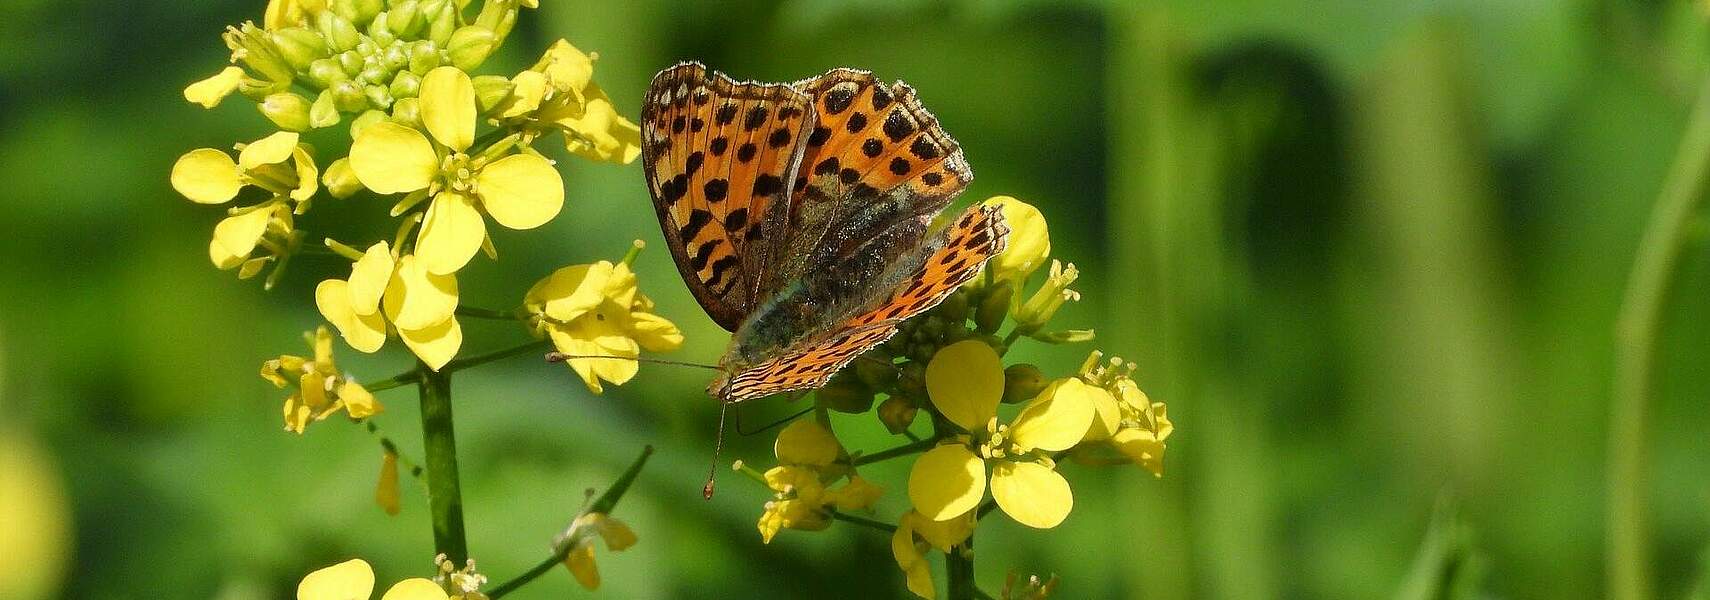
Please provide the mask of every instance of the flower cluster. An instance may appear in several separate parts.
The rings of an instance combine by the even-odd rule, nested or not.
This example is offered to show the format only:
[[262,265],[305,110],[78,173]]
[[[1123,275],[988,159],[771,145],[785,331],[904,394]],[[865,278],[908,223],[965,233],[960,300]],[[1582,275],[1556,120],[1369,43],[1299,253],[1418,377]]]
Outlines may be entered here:
[[566,357],[565,362],[585,383],[590,391],[597,394],[603,391],[602,381],[622,385],[637,374],[639,364],[635,359],[643,349],[653,353],[675,350],[683,344],[683,335],[674,324],[653,312],[654,302],[638,290],[637,279],[629,267],[635,256],[633,252],[617,264],[607,261],[564,267],[536,283],[525,295],[524,310],[535,332],[550,339],[556,350]]
[[[892,534],[892,552],[911,592],[930,599],[936,594],[926,559],[930,552],[971,556],[968,541],[981,517],[996,508],[1021,525],[1042,529],[1057,527],[1073,512],[1074,493],[1058,467],[1064,459],[1090,465],[1133,463],[1161,476],[1164,441],[1173,432],[1163,404],[1150,401],[1131,378],[1136,366],[1094,351],[1076,373],[1051,379],[1030,363],[1004,365],[1003,355],[1023,338],[1053,344],[1090,341],[1092,330],[1052,330],[1047,327],[1061,307],[1081,296],[1071,288],[1079,274],[1073,265],[1050,259],[1050,241],[1045,219],[1038,209],[1014,198],[1000,197],[987,201],[1001,207],[1012,230],[1008,249],[988,262],[985,273],[928,313],[904,323],[890,340],[861,357],[816,394],[816,414],[779,432],[776,467],[759,477],[774,493],[758,522],[764,540],[769,542],[779,529],[823,530],[838,510],[870,507],[882,490],[852,474],[856,466],[903,456],[915,456],[906,487],[910,509],[900,517]],[[830,412],[863,413],[871,411],[894,434],[908,436],[910,443],[868,455],[846,452],[830,431]],[[1037,584],[1028,593],[1043,597],[1054,585]],[[834,492],[827,486],[846,475],[850,482]],[[1029,281],[1042,268],[1047,273],[1030,292]],[[860,501],[845,508],[849,495]]]
[[310,422],[319,421],[342,410],[352,419],[361,419],[378,413],[384,409],[370,392],[350,377],[339,372],[334,361],[331,334],[325,327],[319,327],[309,339],[314,355],[309,358],[287,355],[265,361],[261,368],[261,377],[281,389],[291,388],[293,392],[286,400],[283,408],[285,429],[301,434]]

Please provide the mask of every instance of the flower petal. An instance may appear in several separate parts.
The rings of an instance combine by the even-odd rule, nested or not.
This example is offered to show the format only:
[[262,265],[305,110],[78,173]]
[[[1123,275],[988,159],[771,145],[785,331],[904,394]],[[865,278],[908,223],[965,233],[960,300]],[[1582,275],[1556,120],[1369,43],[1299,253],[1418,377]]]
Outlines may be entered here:
[[566,364],[580,377],[591,392],[597,394],[603,393],[602,380],[621,385],[631,379],[638,370],[638,363],[631,359],[638,356],[638,350],[630,352],[614,351],[610,346],[620,346],[624,338],[597,341],[595,337],[578,328],[562,327],[551,327],[548,331],[555,348],[562,353],[575,356],[594,357],[620,357],[616,358],[575,358],[567,360]]
[[998,196],[987,200],[985,205],[998,205],[1003,213],[1005,223],[1010,229],[1007,248],[991,260],[987,267],[991,269],[995,279],[1023,280],[1038,268],[1049,255],[1051,248],[1046,222],[1041,212],[1033,206],[1009,196]]
[[990,346],[978,340],[965,340],[942,348],[933,356],[926,369],[925,378],[930,399],[949,420],[969,431],[982,430],[996,413],[996,408],[1002,397],[1005,379],[1001,360]]
[[399,582],[393,586],[382,596],[381,600],[447,600],[448,596],[440,586],[429,579],[421,578],[410,578]]
[[308,151],[300,145],[293,150],[292,158],[299,186],[290,192],[291,198],[300,201],[306,201],[313,197],[319,187],[319,171]]
[[582,111],[556,116],[553,120],[559,126],[575,134],[565,137],[567,149],[573,153],[592,160],[626,164],[633,162],[640,152],[640,131],[637,125],[618,114],[612,103],[597,86],[590,86],[590,98]]
[[614,270],[613,264],[607,261],[600,261],[592,264],[576,265],[558,269],[529,292],[529,297],[539,302],[545,315],[562,323],[569,323],[598,306],[606,299],[603,292]]
[[370,565],[361,559],[353,559],[348,561],[314,571],[303,578],[297,587],[297,600],[368,600],[374,586],[374,575]]
[[564,199],[564,184],[559,174],[546,159],[532,154],[514,154],[500,159],[483,167],[477,176],[477,186],[483,207],[500,224],[511,229],[524,230],[540,226],[555,217],[561,210]]
[[829,465],[836,460],[842,448],[832,432],[813,418],[804,418],[795,421],[780,431],[774,445],[774,451],[779,463],[786,464],[822,466]]
[[579,91],[590,83],[592,77],[593,59],[572,45],[566,40],[561,39],[551,45],[544,55],[534,66],[532,70],[545,73],[553,86],[561,91]]
[[239,153],[237,163],[242,170],[250,170],[265,165],[281,163],[291,158],[293,151],[297,148],[299,134],[295,132],[281,131],[246,145]]
[[460,326],[456,319],[452,318],[434,326],[418,330],[399,329],[400,336],[408,348],[433,370],[437,371],[452,359],[459,349],[462,341],[462,334]]
[[238,266],[253,250],[265,232],[268,224],[276,210],[276,206],[264,206],[240,215],[225,218],[215,226],[210,247],[210,257],[216,266],[222,269],[227,269]]
[[1052,469],[1039,463],[999,461],[993,467],[991,484],[993,496],[1000,508],[1018,522],[1031,527],[1043,529],[1053,528],[1062,522],[1073,508],[1072,492],[1067,481]]
[[395,264],[390,252],[388,243],[383,241],[370,246],[361,258],[353,265],[348,287],[351,302],[355,313],[362,315],[374,315],[378,309],[380,300],[391,279]]
[[986,485],[983,461],[964,446],[957,444],[945,444],[928,451],[917,459],[911,471],[908,486],[909,497],[915,509],[928,519],[943,520],[962,514],[975,507],[983,497]]
[[1144,429],[1128,428],[1115,433],[1111,441],[1116,448],[1131,460],[1156,476],[1161,477],[1163,473],[1162,459],[1165,448],[1165,443],[1150,431]]
[[1086,433],[1085,439],[1094,441],[1107,439],[1119,429],[1121,424],[1122,412],[1119,402],[1109,391],[1099,387],[1087,385],[1087,396],[1094,409],[1094,416],[1091,426]]
[[237,165],[226,153],[210,148],[201,148],[189,152],[180,157],[174,165],[170,178],[172,187],[191,201],[202,204],[221,204],[229,201],[237,195],[242,185]]
[[363,128],[352,144],[349,157],[351,167],[357,178],[365,187],[379,194],[410,192],[428,187],[438,173],[438,157],[428,139],[415,129],[390,121],[379,121]]
[[655,353],[671,351],[679,348],[683,343],[685,338],[676,325],[660,316],[645,312],[631,312],[631,333],[644,350]]
[[244,72],[241,68],[234,66],[228,66],[217,74],[202,80],[193,83],[184,89],[183,94],[186,100],[209,109],[216,107],[227,96],[237,89],[244,76]]
[[525,115],[538,109],[542,99],[544,98],[547,78],[544,74],[536,71],[529,70],[520,73],[511,79],[513,88],[508,100],[498,118],[505,119]]
[[316,305],[323,317],[336,328],[349,346],[361,352],[373,353],[382,347],[386,338],[386,322],[380,314],[358,315],[350,304],[352,295],[348,288],[348,282],[336,279],[329,279],[318,284],[315,293]]
[[344,403],[347,412],[351,418],[356,419],[364,418],[377,414],[383,410],[383,406],[378,403],[371,392],[359,384],[352,382],[345,382],[338,387],[337,394],[340,401]]
[[627,524],[615,518],[605,517],[597,529],[598,533],[605,542],[609,551],[622,551],[634,545],[638,540],[637,536]]
[[415,251],[416,255],[427,270],[433,273],[447,275],[457,272],[479,251],[486,234],[484,220],[470,197],[459,193],[447,191],[437,195],[428,210],[418,235]]
[[594,558],[594,551],[591,544],[577,546],[567,556],[564,563],[582,587],[589,590],[594,590],[598,588],[601,581]]
[[1051,451],[1066,450],[1082,440],[1089,430],[1095,414],[1093,388],[1077,378],[1066,378],[1055,381],[1033,400],[1029,402],[1017,416],[1009,430],[1011,436],[1019,450],[1025,452],[1036,448]]
[[444,145],[460,152],[469,148],[473,144],[477,110],[475,92],[472,81],[464,71],[452,66],[442,66],[429,71],[421,80],[419,96],[422,121],[434,138]]

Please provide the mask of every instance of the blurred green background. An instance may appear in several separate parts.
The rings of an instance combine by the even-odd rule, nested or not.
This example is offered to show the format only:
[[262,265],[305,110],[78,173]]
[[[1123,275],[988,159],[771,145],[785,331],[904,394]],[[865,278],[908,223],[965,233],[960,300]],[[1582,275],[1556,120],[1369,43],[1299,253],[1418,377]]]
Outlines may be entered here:
[[[741,78],[793,80],[846,64],[910,82],[963,146],[978,176],[963,201],[1009,193],[1040,206],[1051,221],[1055,256],[1079,264],[1086,298],[1057,317],[1060,325],[1099,329],[1091,347],[1021,346],[1014,355],[1059,374],[1071,372],[1093,346],[1138,361],[1140,382],[1177,422],[1162,481],[1136,470],[1067,466],[1077,505],[1062,527],[1039,533],[997,516],[980,527],[977,581],[995,593],[1008,571],[1061,575],[1061,598],[1324,598],[1431,597],[1442,581],[1497,598],[1603,598],[1605,467],[1614,315],[1644,220],[1658,193],[1710,52],[1710,21],[1698,3],[1651,0],[1087,2],[816,2],[552,2],[530,14],[485,72],[515,72],[560,36],[600,55],[595,77],[633,119],[650,75],[679,59],[698,59]],[[0,420],[10,549],[48,557],[8,575],[53,597],[285,598],[303,573],[355,555],[369,559],[383,583],[429,571],[432,549],[424,489],[406,478],[403,514],[388,519],[371,501],[380,451],[368,434],[335,418],[299,437],[280,430],[279,393],[254,374],[268,356],[301,352],[300,333],[317,325],[312,285],[347,268],[325,257],[303,257],[271,293],[210,267],[204,251],[219,211],[193,205],[168,188],[167,171],[181,152],[261,137],[272,128],[243,100],[207,112],[182,100],[181,88],[225,65],[221,28],[260,15],[263,2],[4,1],[0,13],[0,355]],[[646,443],[661,449],[617,512],[642,538],[625,554],[600,553],[604,597],[902,597],[886,535],[844,526],[817,533],[787,531],[764,546],[754,528],[765,490],[729,474],[710,503],[698,496],[717,415],[700,371],[647,364],[635,382],[594,398],[567,371],[522,357],[459,375],[454,389],[471,553],[499,581],[538,562],[591,487],[606,486]],[[728,337],[698,310],[669,263],[638,167],[562,161],[570,198],[563,214],[541,230],[495,233],[502,261],[477,260],[461,274],[464,304],[504,308],[556,266],[619,256],[636,237],[652,244],[639,263],[643,287],[689,335],[677,359],[713,361]],[[1688,248],[1666,318],[1649,458],[1657,591],[1667,599],[1691,593],[1709,540],[1710,253],[1701,242]],[[406,390],[383,392],[379,424],[420,460],[415,398]],[[375,231],[384,207],[316,210],[316,233]],[[341,349],[341,367],[376,380],[411,364],[396,344],[372,357]],[[513,325],[466,320],[466,353],[512,345],[522,334]],[[895,444],[869,416],[836,421],[847,445],[872,450]],[[906,508],[906,460],[869,474],[890,488],[878,511],[887,520]],[[769,464],[772,434],[732,437],[724,456]],[[557,570],[515,598],[585,595]],[[790,410],[776,399],[749,420]]]

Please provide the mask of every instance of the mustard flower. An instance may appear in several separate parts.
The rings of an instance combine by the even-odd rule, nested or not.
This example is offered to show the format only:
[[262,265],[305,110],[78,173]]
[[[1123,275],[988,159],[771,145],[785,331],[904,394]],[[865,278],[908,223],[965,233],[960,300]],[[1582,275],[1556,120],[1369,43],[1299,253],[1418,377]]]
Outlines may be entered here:
[[395,121],[380,121],[360,129],[350,151],[350,165],[358,180],[367,188],[379,194],[412,193],[400,206],[411,204],[416,196],[432,198],[415,243],[415,254],[429,272],[440,276],[457,272],[473,257],[487,238],[483,212],[499,224],[512,229],[529,230],[550,221],[560,212],[564,199],[563,181],[551,162],[533,153],[515,153],[514,137],[469,155],[475,138],[477,106],[474,87],[468,75],[455,67],[443,66],[429,71],[420,84],[420,117],[428,135]]
[[1007,248],[988,262],[986,267],[994,280],[1014,282],[1018,286],[1042,265],[1050,253],[1051,248],[1047,224],[1041,212],[1033,206],[1010,196],[996,196],[985,201],[986,205],[999,206],[1004,214],[1006,224],[1010,229]]
[[1056,381],[1028,403],[1008,426],[999,423],[995,413],[1004,391],[1004,370],[996,353],[981,340],[965,340],[940,349],[926,367],[925,380],[930,400],[948,420],[967,431],[919,456],[909,477],[909,495],[915,509],[930,519],[944,519],[974,509],[986,492],[989,468],[991,493],[1000,508],[1018,522],[1036,528],[1055,528],[1072,509],[1073,497],[1067,481],[1055,471],[1055,459],[1049,454],[1070,449],[1085,437],[1095,412],[1086,392],[1088,386],[1076,378]]
[[323,317],[337,329],[351,348],[367,353],[378,351],[386,341],[388,322],[410,350],[431,368],[438,370],[454,357],[462,343],[462,330],[454,315],[458,300],[458,285],[454,276],[433,274],[413,255],[396,256],[385,241],[372,245],[353,265],[349,279],[331,279],[320,282],[315,291],[316,304]]
[[513,121],[533,130],[555,130],[563,134],[568,152],[591,160],[624,164],[632,162],[640,155],[640,129],[636,124],[621,116],[605,92],[592,80],[595,55],[582,52],[562,38],[553,44],[535,65],[512,79],[513,92],[495,116],[502,121]]
[[575,519],[567,530],[554,545],[562,549],[564,544],[570,545],[563,563],[583,588],[590,590],[598,589],[601,580],[594,557],[594,542],[596,538],[603,539],[608,550],[613,552],[622,551],[634,545],[638,541],[635,533],[621,521],[604,513],[585,513]]
[[1161,478],[1163,470],[1162,459],[1167,438],[1173,433],[1173,423],[1169,420],[1165,403],[1151,401],[1130,376],[1135,369],[1134,363],[1125,363],[1119,358],[1112,358],[1106,366],[1098,363],[1103,354],[1095,351],[1089,356],[1078,378],[1086,382],[1087,396],[1095,406],[1095,417],[1081,445],[1075,449],[1075,458],[1083,462],[1104,463],[1112,462],[1108,452],[1096,453],[1101,446],[1113,449],[1120,455],[1114,462],[1132,462]]
[[236,145],[239,152],[236,162],[225,152],[210,147],[193,150],[180,157],[172,169],[171,182],[174,189],[192,201],[201,204],[223,204],[235,198],[244,186],[263,188],[276,198],[287,197],[298,202],[308,201],[318,189],[318,170],[307,146],[299,143],[299,135],[294,132],[277,132],[257,141]]
[[765,484],[774,491],[774,498],[766,503],[757,524],[764,543],[769,543],[781,528],[814,531],[826,529],[831,521],[830,507],[846,511],[870,509],[882,494],[883,489],[852,473],[848,473],[848,482],[834,489],[827,487],[844,477],[845,469],[834,468],[838,459],[845,452],[831,431],[813,418],[797,420],[780,432],[773,449],[780,464],[764,473]]
[[311,340],[314,355],[310,358],[286,355],[263,362],[260,375],[280,389],[293,387],[294,391],[285,402],[283,410],[286,430],[301,434],[310,422],[321,420],[343,409],[352,419],[364,418],[380,412],[384,409],[370,392],[347,375],[340,374],[334,361],[331,333],[323,326],[315,331]]
[[[375,582],[373,570],[367,562],[361,559],[353,559],[317,570],[305,576],[298,585],[296,596],[298,600],[365,600],[371,597]],[[396,583],[386,591],[380,600],[448,600],[449,596],[434,580],[423,578],[410,578]]]
[[933,549],[947,553],[952,551],[953,547],[962,543],[972,534],[976,524],[976,513],[971,510],[951,518],[940,520],[931,519],[914,510],[910,510],[901,516],[891,541],[893,557],[905,574],[907,586],[910,592],[929,600],[935,598],[936,591],[932,579],[926,553]]
[[[524,305],[537,331],[549,337],[558,352],[580,358],[570,358],[565,362],[585,382],[590,392],[603,393],[602,381],[621,385],[634,377],[638,370],[637,358],[642,349],[652,352],[666,352],[682,346],[683,335],[673,323],[654,313],[652,301],[638,291],[637,279],[627,263],[598,262],[561,268],[532,286],[525,296]],[[610,359],[586,357],[616,357]]]

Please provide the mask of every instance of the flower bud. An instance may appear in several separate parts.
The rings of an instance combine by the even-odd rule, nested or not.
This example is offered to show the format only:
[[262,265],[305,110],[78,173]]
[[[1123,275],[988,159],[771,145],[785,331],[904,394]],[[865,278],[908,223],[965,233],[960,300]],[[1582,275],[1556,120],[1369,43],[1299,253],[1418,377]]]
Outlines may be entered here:
[[306,71],[312,62],[328,55],[327,43],[320,34],[307,28],[297,27],[289,27],[269,32],[267,36],[277,49],[281,57],[296,71]]
[[1019,363],[1005,368],[1005,384],[1002,402],[1011,404],[1023,402],[1033,399],[1047,386],[1048,382],[1039,368],[1031,364]]
[[485,3],[481,11],[475,19],[475,24],[484,27],[493,32],[497,44],[505,38],[514,26],[518,16],[518,2],[514,0],[493,0]]
[[815,392],[816,405],[828,409],[851,414],[858,414],[871,410],[874,399],[874,392],[866,387],[852,372],[844,371],[836,376],[825,386]]
[[370,58],[365,60],[365,65],[357,76],[358,83],[365,85],[386,83],[390,81],[392,70],[388,69],[380,58]]
[[898,368],[885,359],[875,356],[875,352],[864,355],[874,359],[857,359],[852,366],[857,377],[869,388],[878,391],[888,390],[896,381],[898,377]]
[[333,93],[334,102],[338,110],[342,112],[358,112],[368,107],[368,103],[361,86],[349,80],[335,83],[327,90]]
[[284,92],[269,95],[258,106],[261,113],[283,130],[300,132],[310,130],[310,101],[295,93]]
[[1008,313],[1013,292],[1013,284],[1007,281],[1001,281],[986,290],[975,313],[975,321],[978,331],[988,334],[996,332],[1001,326],[1005,317]]
[[310,126],[314,128],[320,128],[332,126],[340,120],[340,114],[337,109],[333,95],[330,90],[323,90],[317,97],[310,108],[309,117]]
[[877,413],[879,419],[892,434],[899,434],[907,430],[914,420],[918,410],[914,403],[904,397],[893,395],[879,405]]
[[960,290],[951,294],[936,308],[936,312],[947,321],[960,327],[967,317],[969,308],[968,294]]
[[323,89],[330,87],[333,83],[347,79],[348,77],[336,58],[322,58],[312,62],[307,69],[307,79],[316,86]]
[[406,68],[409,64],[408,44],[396,43],[384,49],[378,56],[380,62],[388,72],[394,72]]
[[426,23],[421,8],[421,3],[416,0],[403,0],[393,2],[390,9],[385,13],[389,30],[397,39],[411,39],[421,28]]
[[485,75],[472,78],[473,86],[475,90],[478,107],[478,112],[484,114],[492,110],[508,99],[515,88],[515,84],[506,77],[494,75]]
[[393,103],[391,110],[391,120],[404,125],[420,129],[423,125],[421,118],[419,99],[412,97],[399,99]]
[[344,19],[358,26],[366,24],[383,10],[383,0],[333,0],[331,9]]
[[427,27],[424,38],[437,44],[444,44],[448,42],[452,34],[458,27],[458,21],[456,9],[454,3],[449,0],[431,0],[424,4],[423,12],[427,20]]
[[252,79],[246,77],[238,83],[237,91],[245,97],[257,102],[261,102],[269,95],[287,90],[291,84],[287,82],[278,82],[266,80]]
[[925,362],[914,361],[904,364],[896,384],[896,389],[906,395],[917,397],[924,397],[926,393],[924,381],[925,369]]
[[394,76],[389,87],[389,92],[393,98],[413,98],[417,96],[420,90],[421,78],[408,71],[401,71]]
[[423,75],[442,64],[439,49],[442,44],[426,40],[411,43],[408,49],[408,62],[407,66],[409,70],[419,76]]
[[368,24],[366,30],[369,39],[376,43],[384,45],[392,43],[396,38],[390,29],[389,22],[392,18],[389,12],[379,12]]
[[456,29],[445,44],[452,64],[466,72],[479,67],[497,46],[497,38],[492,30],[478,25],[471,25]]
[[1095,332],[1091,329],[1073,329],[1060,331],[1035,333],[1029,336],[1036,340],[1050,344],[1081,343],[1095,339]]
[[392,104],[394,100],[386,86],[377,84],[372,84],[364,87],[364,92],[369,105],[381,109],[388,109]]
[[377,110],[367,110],[351,121],[350,133],[353,140],[360,136],[362,131],[370,125],[388,119],[388,114]]
[[366,65],[365,57],[359,52],[355,50],[348,50],[336,56],[336,60],[341,68],[348,77],[358,77],[362,72]]
[[328,192],[335,198],[347,198],[362,190],[363,187],[350,166],[348,157],[338,159],[328,166],[322,180]]

